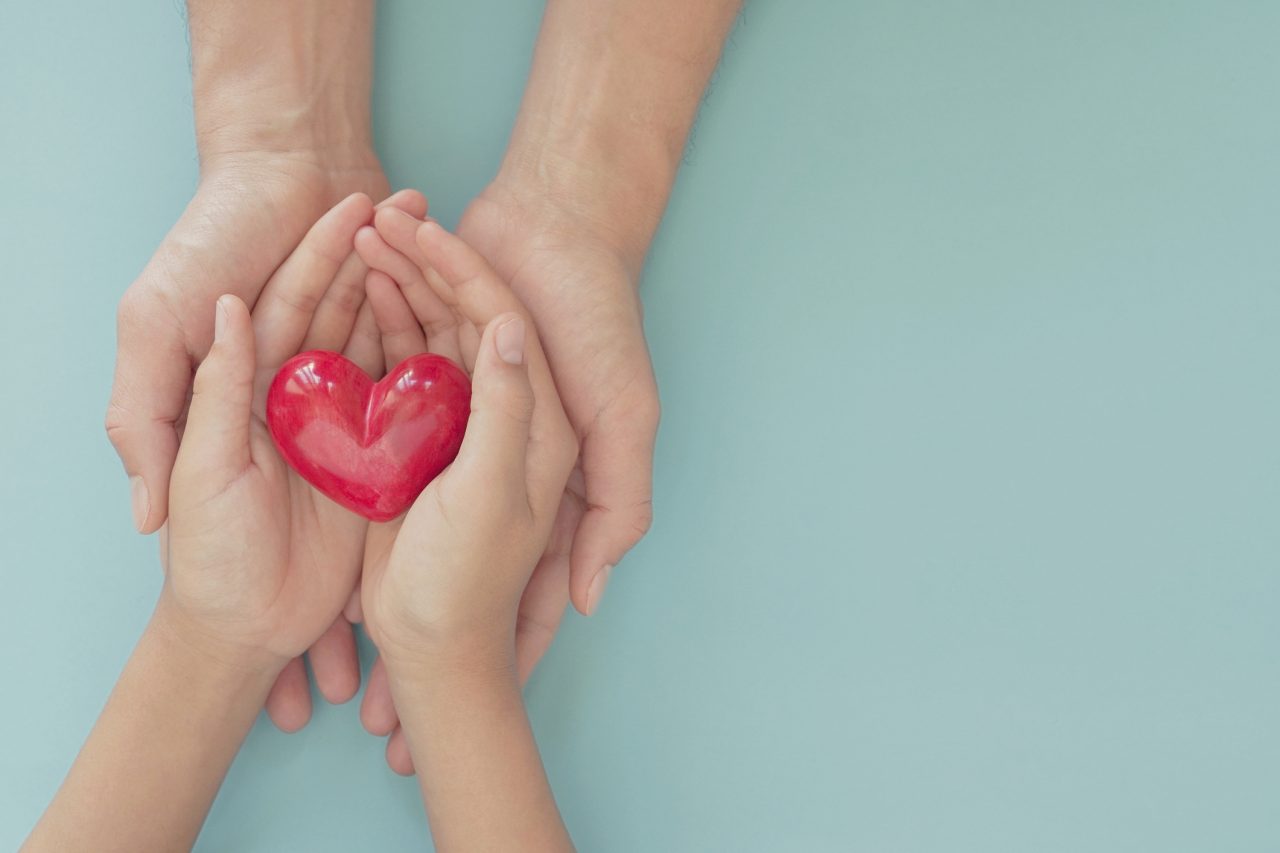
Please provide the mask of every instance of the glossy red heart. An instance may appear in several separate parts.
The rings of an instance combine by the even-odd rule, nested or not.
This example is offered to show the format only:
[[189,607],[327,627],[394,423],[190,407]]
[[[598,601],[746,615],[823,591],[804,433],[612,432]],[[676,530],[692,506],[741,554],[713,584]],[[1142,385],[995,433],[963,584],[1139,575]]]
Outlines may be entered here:
[[457,455],[469,416],[471,388],[468,376],[449,359],[433,354],[413,355],[376,383],[363,370],[338,353],[311,350],[286,361],[271,383],[267,399],[267,425],[284,459],[307,481],[332,500],[373,521],[388,521],[406,510],[421,492]]

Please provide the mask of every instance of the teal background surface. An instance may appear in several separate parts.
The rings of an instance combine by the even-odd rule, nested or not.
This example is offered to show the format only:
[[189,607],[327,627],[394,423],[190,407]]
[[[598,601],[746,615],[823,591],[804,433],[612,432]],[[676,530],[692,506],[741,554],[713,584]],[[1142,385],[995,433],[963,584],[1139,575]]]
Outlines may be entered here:
[[[665,407],[657,461],[655,530],[617,571],[597,618],[570,616],[526,696],[566,821],[583,851],[1280,851],[1280,237],[1280,6],[1266,2],[753,1],[739,22],[706,102],[644,281],[647,322]],[[0,571],[6,598],[0,638],[0,850],[16,848],[60,782],[147,618],[161,581],[153,543],[131,532],[126,483],[100,426],[112,373],[115,302],[188,200],[196,178],[184,23],[177,3],[96,4],[51,0],[0,7],[0,232],[6,281],[0,315]],[[392,183],[422,187],[448,224],[496,168],[520,94],[541,9],[509,0],[454,3],[391,0],[380,7],[376,132]],[[382,742],[362,733],[355,703],[319,707],[303,733],[287,737],[260,721],[230,774],[197,849],[251,851],[421,850],[428,837],[414,785],[385,769]]]

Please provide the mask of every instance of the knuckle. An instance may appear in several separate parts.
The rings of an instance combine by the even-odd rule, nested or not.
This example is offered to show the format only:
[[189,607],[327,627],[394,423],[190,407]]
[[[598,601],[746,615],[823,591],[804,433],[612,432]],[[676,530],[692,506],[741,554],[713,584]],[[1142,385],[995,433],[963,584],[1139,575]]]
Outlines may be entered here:
[[510,419],[526,424],[531,421],[534,407],[534,399],[526,383],[522,383],[510,377],[506,377],[497,382],[490,383],[483,395],[482,406],[499,412]]
[[136,284],[129,287],[122,296],[117,306],[116,314],[118,327],[122,330],[131,330],[142,324],[142,319],[145,313],[145,307],[148,300],[147,294]]
[[647,430],[656,433],[661,417],[661,404],[655,388],[638,399],[634,409],[634,417],[636,422]]
[[631,530],[633,536],[630,545],[634,545],[651,530],[653,522],[652,499],[646,499],[634,507],[629,521]]
[[108,406],[104,421],[104,428],[110,443],[120,453],[128,443],[128,438],[131,424],[127,412],[118,402],[113,399]]

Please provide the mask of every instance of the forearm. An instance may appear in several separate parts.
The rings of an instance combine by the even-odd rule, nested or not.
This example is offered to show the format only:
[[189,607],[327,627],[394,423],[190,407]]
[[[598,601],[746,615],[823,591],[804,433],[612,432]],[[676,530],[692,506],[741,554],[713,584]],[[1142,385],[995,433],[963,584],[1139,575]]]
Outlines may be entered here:
[[561,820],[534,741],[513,666],[485,672],[432,669],[401,665],[388,661],[392,691],[417,772],[436,849],[447,852],[477,850],[570,851],[574,848]]
[[185,638],[160,608],[140,640],[99,719],[61,787],[22,850],[60,853],[188,850],[193,843],[226,772],[264,701],[275,674],[274,668],[241,664],[214,654]]
[[248,151],[281,153],[320,152],[332,158],[363,160],[371,153],[370,104],[374,0],[276,0],[264,3],[257,0],[188,0],[194,103],[197,139],[203,163]]
[[568,202],[612,231],[628,254],[643,256],[664,210],[700,101],[720,56],[722,45],[741,5],[741,0],[549,0],[528,84],[500,179],[535,184]]

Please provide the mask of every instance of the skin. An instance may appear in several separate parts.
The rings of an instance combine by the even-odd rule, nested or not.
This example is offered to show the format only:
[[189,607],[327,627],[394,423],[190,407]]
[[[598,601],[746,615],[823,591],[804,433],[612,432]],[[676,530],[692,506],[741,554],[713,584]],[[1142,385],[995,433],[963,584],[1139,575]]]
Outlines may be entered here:
[[[403,519],[370,527],[361,600],[367,627],[382,656],[386,681],[400,711],[405,743],[421,773],[418,778],[436,844],[440,850],[572,850],[552,797],[521,700],[516,638],[520,603],[552,528],[578,446],[531,322],[510,290],[473,249],[432,222],[414,227],[415,248],[435,272],[430,285],[417,278],[400,283],[377,271],[369,274],[369,299],[382,332],[386,359],[396,361],[425,350],[457,357],[473,374],[473,405],[466,439],[454,464],[430,484]],[[466,513],[473,506],[485,507],[483,513]]]
[[[68,777],[23,847],[24,851],[190,850],[215,795],[272,684],[299,654],[326,632],[347,599],[351,582],[324,562],[301,557],[296,525],[322,510],[319,497],[305,498],[273,445],[261,416],[265,374],[288,332],[299,339],[316,332],[316,298],[341,272],[354,228],[373,211],[368,197],[351,196],[322,218],[262,290],[263,309],[251,316],[243,300],[231,294],[216,300],[213,343],[198,371],[170,486],[165,585],[152,618]],[[422,494],[404,518],[370,532],[364,610],[398,701],[439,850],[571,850],[525,717],[515,670],[515,625],[519,599],[545,541],[577,448],[536,337],[511,291],[456,239],[437,227],[423,238],[423,248],[445,274],[458,311],[476,333],[464,356],[473,373],[473,410],[459,458]],[[344,353],[362,366],[405,351],[415,342],[376,333],[353,335]],[[409,306],[384,289],[376,310],[401,328]],[[283,334],[279,339],[263,340],[268,324]]]
[[[169,480],[186,418],[193,373],[211,346],[215,299],[231,293],[257,312],[267,282],[322,214],[353,191],[379,199],[387,195],[387,183],[372,147],[368,110],[371,75],[373,4],[364,0],[317,4],[296,0],[260,4],[249,0],[190,0],[189,7],[196,134],[202,174],[193,199],[120,303],[115,380],[105,425],[130,479],[135,521],[141,533],[158,531],[169,515]],[[364,301],[363,274],[356,259],[322,293],[314,309],[315,330],[304,343],[340,350],[356,336],[376,336],[370,312],[359,312]],[[358,690],[359,672],[352,630],[345,620],[336,620],[310,653],[319,690],[329,701],[344,702]],[[312,703],[301,658],[286,667],[267,700],[267,711],[281,728],[290,732],[307,723]],[[333,555],[332,573],[353,577],[358,571],[364,528],[347,523],[344,542]],[[257,334],[269,348],[289,336],[260,321]],[[415,193],[399,199],[416,216],[425,213],[425,199]]]
[[[660,406],[643,332],[637,287],[645,255],[664,210],[695,114],[741,0],[549,0],[522,106],[500,173],[466,210],[457,230],[513,288],[536,324],[582,451],[545,552],[522,598],[518,636],[520,674],[525,677],[549,647],[569,600],[585,615],[597,611],[613,568],[647,531],[652,519],[652,462]],[[167,481],[181,431],[192,370],[209,350],[211,300],[229,290],[255,309],[262,283],[326,206],[354,189],[379,199],[387,187],[370,142],[369,103],[373,3],[363,0],[318,4],[297,0],[266,4],[242,0],[190,0],[193,85],[203,178],[191,205],[120,304],[117,373],[106,426],[130,477],[137,524],[142,532],[156,531],[167,517]],[[346,618],[337,620],[310,654],[320,691],[333,702],[354,694],[360,676]],[[304,724],[311,710],[305,671],[299,659],[286,670],[267,700],[268,713],[286,731]],[[367,706],[383,709],[371,731],[395,731],[395,715],[384,668],[371,672]],[[322,297],[321,312],[357,323],[358,294],[344,289]],[[394,770],[412,772],[408,751],[397,734],[387,752]],[[354,595],[344,616],[360,616]],[[357,552],[356,534],[340,554]]]
[[[467,208],[457,230],[516,292],[539,329],[559,392],[582,448],[548,546],[521,601],[519,625],[519,672],[525,679],[550,645],[569,601],[586,616],[598,610],[612,569],[648,530],[652,519],[652,465],[659,410],[657,389],[644,336],[638,288],[644,259],[666,205],[703,92],[741,4],[733,0],[549,0],[519,116],[499,175]],[[371,733],[390,736],[387,761],[399,773],[412,773],[413,763],[395,724],[395,710],[382,667],[376,664],[367,685],[362,721]],[[379,215],[376,231],[407,260],[383,270],[389,275],[430,279],[430,264],[414,249],[413,233],[401,217]],[[390,264],[363,232],[356,245],[372,267]]]

